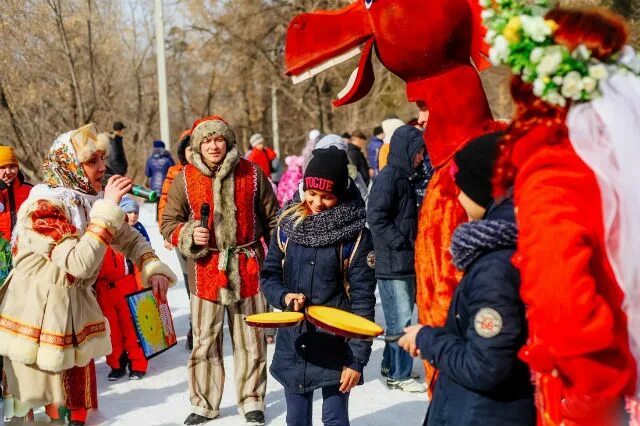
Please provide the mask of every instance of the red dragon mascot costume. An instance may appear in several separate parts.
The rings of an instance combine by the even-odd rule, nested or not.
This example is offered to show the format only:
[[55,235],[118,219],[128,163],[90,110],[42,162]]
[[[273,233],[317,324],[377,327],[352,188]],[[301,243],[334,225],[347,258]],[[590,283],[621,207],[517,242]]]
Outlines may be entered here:
[[[298,15],[289,24],[285,49],[286,71],[295,81],[301,81],[360,53],[359,65],[333,105],[340,106],[360,100],[368,94],[374,81],[371,57],[374,50],[383,65],[406,82],[408,100],[428,107],[429,120],[424,137],[429,156],[436,171],[430,182],[420,214],[418,236],[416,246],[417,300],[420,323],[433,326],[443,326],[452,294],[460,278],[452,263],[448,249],[453,231],[466,217],[457,200],[457,191],[449,174],[450,162],[454,154],[471,139],[500,127],[493,119],[477,70],[489,65],[481,55],[485,50],[479,4],[473,0],[359,0],[338,11],[319,11]],[[426,362],[428,385],[432,382],[435,372]]]

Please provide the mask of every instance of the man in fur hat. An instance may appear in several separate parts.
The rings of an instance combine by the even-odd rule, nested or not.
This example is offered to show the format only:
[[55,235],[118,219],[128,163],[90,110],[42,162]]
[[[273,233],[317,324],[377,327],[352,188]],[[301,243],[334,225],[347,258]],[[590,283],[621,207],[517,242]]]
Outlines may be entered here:
[[[266,311],[266,303],[259,290],[259,271],[264,255],[261,237],[268,243],[276,224],[277,200],[269,182],[259,167],[240,157],[233,130],[220,116],[210,116],[196,121],[192,127],[191,144],[193,152],[193,162],[177,175],[170,189],[161,227],[162,235],[188,257],[194,344],[188,366],[192,412],[184,423],[190,425],[205,423],[218,416],[224,381],[222,330],[226,309],[234,348],[235,382],[239,408],[249,425],[264,425],[264,397],[266,389],[266,339],[261,329],[248,327],[243,320],[245,316]],[[210,205],[210,215],[202,220],[204,204]]]

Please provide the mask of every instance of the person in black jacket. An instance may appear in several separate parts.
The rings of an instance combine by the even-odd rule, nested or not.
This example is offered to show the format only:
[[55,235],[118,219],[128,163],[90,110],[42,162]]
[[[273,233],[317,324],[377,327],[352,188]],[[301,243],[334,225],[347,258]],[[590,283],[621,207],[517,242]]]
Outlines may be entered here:
[[360,130],[356,130],[352,134],[348,143],[348,148],[347,155],[352,164],[354,164],[362,177],[366,185],[368,185],[373,174],[373,172],[369,165],[365,156],[362,150],[366,149],[367,141],[366,135]]
[[[392,134],[388,164],[378,175],[374,181],[370,194],[368,208],[368,222],[372,233],[376,256],[375,274],[377,279],[388,334],[399,334],[411,321],[416,294],[416,286],[414,260],[414,246],[416,237],[418,212],[414,178],[419,175],[424,156],[424,144],[422,132],[412,126],[403,125]],[[385,349],[382,368],[382,374],[387,376],[387,387],[410,392],[424,392],[426,388],[411,377],[413,359],[395,343],[390,343]]]
[[128,168],[128,164],[125,151],[123,138],[126,127],[120,120],[113,123],[113,133],[110,138],[110,146],[108,155],[106,160],[109,174],[118,174],[124,176],[126,175]]
[[[293,200],[284,206],[261,272],[261,290],[270,304],[277,308],[299,311],[309,305],[329,306],[352,312],[370,320],[374,319],[375,297],[374,256],[370,233],[365,227],[366,214],[363,201],[354,183],[348,177],[346,153],[334,147],[314,151],[304,175],[304,200],[297,192]],[[278,329],[275,351],[270,371],[274,378],[284,386],[288,426],[311,426],[314,389],[322,389],[323,399],[322,419],[325,425],[349,426],[348,407],[349,392],[355,386],[363,383],[362,372],[370,357],[372,342],[355,339],[349,340],[324,332],[305,320],[299,326]],[[346,245],[351,248],[349,255],[344,255]]]
[[518,357],[518,351],[528,339],[524,305],[519,295],[520,278],[519,273],[510,260],[515,250],[517,235],[513,203],[510,197],[497,203],[491,197],[491,176],[498,149],[499,132],[477,138],[455,155],[452,176],[460,189],[459,200],[471,221],[461,225],[454,232],[451,248],[454,264],[465,274],[455,291],[444,328],[415,325],[407,328],[399,344],[413,356],[420,356],[440,370],[424,425],[445,425],[468,426],[472,425],[527,426],[537,424],[529,368]]

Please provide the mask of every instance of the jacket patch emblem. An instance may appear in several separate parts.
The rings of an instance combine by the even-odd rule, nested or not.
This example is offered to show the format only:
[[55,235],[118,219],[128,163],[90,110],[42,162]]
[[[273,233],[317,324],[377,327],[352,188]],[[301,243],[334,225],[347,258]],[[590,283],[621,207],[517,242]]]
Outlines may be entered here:
[[474,327],[477,334],[484,338],[491,338],[496,336],[501,332],[503,325],[502,319],[499,312],[492,308],[485,307],[480,309],[477,313],[474,319]]
[[375,269],[376,261],[375,253],[376,252],[373,251],[369,252],[366,259],[367,263],[367,264],[371,269]]

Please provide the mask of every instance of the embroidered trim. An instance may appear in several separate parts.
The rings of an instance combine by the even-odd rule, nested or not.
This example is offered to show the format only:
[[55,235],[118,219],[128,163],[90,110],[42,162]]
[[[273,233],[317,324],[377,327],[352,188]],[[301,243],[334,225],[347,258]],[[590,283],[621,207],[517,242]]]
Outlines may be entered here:
[[0,329],[4,329],[11,333],[11,334],[23,336],[37,342],[39,339],[41,332],[40,330],[34,327],[24,324],[12,319],[2,316],[0,316]]
[[79,345],[89,338],[97,334],[102,334],[106,333],[106,326],[104,321],[96,323],[87,324],[80,333],[75,334],[61,335],[42,331],[40,338],[40,343],[58,347],[66,348],[74,345],[74,340],[77,345]]
[[82,343],[93,335],[106,333],[106,325],[104,321],[88,324],[84,327],[82,331],[76,334],[69,334],[63,335],[42,330],[35,327],[24,324],[16,320],[1,316],[0,319],[0,327],[6,330],[12,334],[21,336],[42,344],[65,348]]
[[94,236],[105,245],[109,245],[114,236],[106,227],[103,227],[93,222],[91,222],[87,227],[86,232],[92,236]]
[[146,263],[150,261],[151,261],[159,260],[158,256],[155,253],[151,252],[146,252],[148,253],[144,253],[140,258],[140,263],[141,267]]

